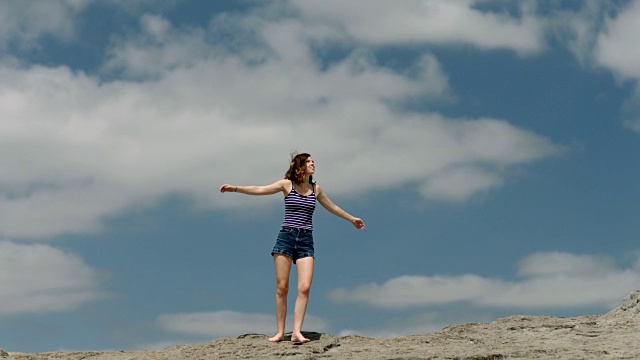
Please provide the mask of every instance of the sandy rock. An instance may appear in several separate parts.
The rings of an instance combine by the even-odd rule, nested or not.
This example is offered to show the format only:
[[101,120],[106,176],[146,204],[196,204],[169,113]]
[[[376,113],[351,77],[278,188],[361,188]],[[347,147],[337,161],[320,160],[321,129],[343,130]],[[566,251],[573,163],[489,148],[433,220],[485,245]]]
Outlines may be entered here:
[[605,317],[616,316],[631,316],[636,317],[640,316],[640,289],[631,293],[624,298],[621,306],[614,309],[605,315]]
[[5,358],[9,357],[9,353],[3,349],[1,347],[0,349],[0,356],[1,358]]
[[377,339],[353,335],[340,337],[318,333],[304,333],[313,341],[303,345],[296,345],[287,340],[277,343],[269,343],[267,335],[249,334],[234,338],[218,339],[205,344],[182,345],[152,351],[86,352],[66,353],[62,352],[29,354],[10,353],[9,360],[70,359],[117,360],[250,359],[331,359],[374,360],[378,359],[485,360],[514,359],[564,359],[568,360],[589,359],[640,359],[640,290],[627,295],[620,307],[604,315],[567,318],[540,316],[512,316],[485,323],[472,323],[449,326],[436,333],[406,336],[388,339]]

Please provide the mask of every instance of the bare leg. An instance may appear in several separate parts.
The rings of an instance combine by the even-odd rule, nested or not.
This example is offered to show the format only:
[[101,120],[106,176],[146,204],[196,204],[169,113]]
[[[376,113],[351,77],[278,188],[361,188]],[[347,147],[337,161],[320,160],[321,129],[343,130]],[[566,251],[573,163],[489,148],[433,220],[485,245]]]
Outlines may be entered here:
[[269,341],[274,342],[278,342],[284,339],[285,329],[285,325],[287,310],[287,298],[289,283],[289,279],[292,261],[292,259],[286,256],[279,254],[274,254],[274,259],[276,278],[276,313],[277,327],[278,331],[277,334],[270,338]]
[[314,261],[314,257],[307,257],[297,260],[296,265],[298,280],[298,293],[295,305],[293,330],[291,338],[291,342],[304,343],[311,341],[302,335],[301,330],[305,315],[309,298],[310,289],[313,277]]

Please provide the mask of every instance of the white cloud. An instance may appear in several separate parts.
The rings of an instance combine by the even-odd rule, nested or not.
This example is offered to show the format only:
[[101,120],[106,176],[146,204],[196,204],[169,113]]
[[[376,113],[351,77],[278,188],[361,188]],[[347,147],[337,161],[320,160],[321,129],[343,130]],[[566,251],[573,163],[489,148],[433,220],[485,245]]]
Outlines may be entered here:
[[639,133],[640,133],[640,119],[627,119],[624,124],[629,128]]
[[611,71],[620,83],[631,82],[634,87],[634,91],[622,106],[622,112],[623,124],[634,131],[640,132],[640,93],[638,82],[640,78],[640,70],[637,65],[640,61],[640,40],[634,35],[640,31],[640,0],[632,0],[619,4],[608,2],[584,2],[577,11],[560,11],[548,20],[550,27],[574,54],[580,63],[588,67],[598,66]]
[[447,326],[458,323],[479,322],[484,322],[494,320],[493,316],[489,314],[480,312],[476,309],[450,309],[437,312],[430,312],[413,314],[409,317],[398,317],[388,320],[380,327],[367,328],[354,330],[355,329],[346,329],[339,332],[337,336],[356,335],[378,338],[390,338],[415,334],[424,334],[436,332]]
[[501,283],[475,275],[463,275],[461,276],[401,276],[387,281],[379,285],[374,283],[358,286],[352,290],[343,288],[337,289],[330,293],[330,299],[336,302],[357,302],[383,308],[398,308],[439,304],[458,301],[469,300],[491,289],[495,290]]
[[88,302],[96,300],[105,295],[99,288],[98,273],[85,264],[82,259],[77,256],[46,245],[28,245],[2,241],[0,245],[0,296],[0,315],[65,311],[74,309]]
[[119,71],[125,76],[131,78],[155,78],[160,77],[172,69],[179,68],[187,68],[201,62],[212,55],[214,49],[207,43],[205,30],[198,28],[175,29],[167,19],[160,16],[149,14],[143,14],[140,20],[140,32],[131,38],[114,38],[114,47],[110,49],[110,54],[102,69],[104,72]]
[[[235,336],[250,333],[270,334],[276,332],[276,323],[275,316],[271,315],[250,313],[243,313],[231,311],[217,311],[213,312],[203,312],[191,313],[169,314],[159,316],[156,321],[157,326],[167,331],[175,332],[192,335],[214,337],[222,337]],[[309,314],[305,316],[304,328],[313,331],[321,332],[327,329],[327,325],[326,321],[318,317]],[[287,328],[292,329],[292,319],[288,319]]]
[[630,2],[613,18],[609,18],[603,30],[598,37],[595,50],[595,56],[599,64],[610,69],[616,74],[624,78],[631,78],[636,80],[640,78],[640,67],[637,66],[640,61],[640,40],[636,34],[640,33],[640,1],[635,0]]
[[336,302],[354,302],[382,308],[402,308],[461,302],[469,303],[481,307],[504,307],[529,309],[589,306],[597,306],[609,308],[617,304],[630,290],[640,288],[640,272],[633,268],[625,269],[615,268],[611,259],[604,257],[553,252],[534,254],[522,260],[519,266],[519,274],[524,277],[517,281],[509,281],[470,274],[441,276],[403,276],[392,279],[382,284],[374,284],[361,285],[351,289],[336,289],[330,293],[330,299]]
[[62,233],[100,231],[104,218],[135,209],[151,206],[169,194],[182,194],[194,198],[203,206],[245,206],[249,199],[217,194],[217,187],[224,182],[243,184],[271,183],[283,175],[291,150],[312,152],[318,164],[318,178],[330,194],[341,195],[417,183],[425,197],[456,201],[501,185],[510,168],[558,154],[562,149],[544,137],[516,127],[501,119],[449,119],[437,114],[405,114],[388,106],[412,98],[436,100],[449,98],[451,90],[436,57],[428,54],[418,60],[409,76],[376,65],[368,52],[360,50],[322,70],[310,50],[310,29],[294,18],[269,22],[249,14],[243,23],[258,35],[260,47],[248,42],[249,56],[240,43],[233,49],[206,40],[208,28],[177,29],[161,17],[146,14],[141,21],[143,32],[134,38],[115,41],[108,69],[121,71],[125,79],[104,80],[65,68],[0,66],[0,110],[5,118],[0,125],[0,139],[6,148],[0,155],[6,170],[0,183],[0,228],[3,235],[15,238],[49,238]]
[[616,271],[614,259],[605,256],[579,255],[557,252],[550,253],[538,253],[528,256],[519,263],[518,275],[525,277],[547,277],[570,276],[598,276],[610,273]]
[[600,66],[612,72],[620,82],[630,81],[634,87],[634,91],[623,105],[622,110],[623,124],[636,132],[640,132],[640,92],[638,82],[640,78],[640,69],[637,65],[640,61],[640,39],[634,35],[640,32],[640,0],[633,0],[618,6],[605,2],[586,2],[578,12],[566,12],[556,18],[556,28],[569,28],[573,38],[567,44],[582,64]]
[[493,173],[485,169],[469,166],[465,167],[446,169],[435,174],[424,183],[420,190],[421,194],[427,198],[457,201],[464,201],[474,194],[486,190],[502,185],[503,180],[499,173]]
[[74,36],[74,29],[75,17],[87,4],[87,0],[55,0],[17,1],[0,1],[0,50],[11,43],[17,46],[26,48],[36,46],[39,39],[43,36],[52,36],[64,40],[68,40]]
[[483,1],[471,0],[445,1],[441,0],[400,0],[396,1],[374,0],[359,2],[346,2],[338,0],[315,1],[293,0],[292,2],[309,20],[329,23],[338,29],[342,29],[345,35],[366,43],[377,45],[418,44],[471,45],[481,49],[509,49],[521,53],[531,53],[540,51],[544,45],[544,25],[532,12],[532,7],[526,6],[527,2],[522,2],[520,17],[514,17],[506,13],[482,11],[475,6]]

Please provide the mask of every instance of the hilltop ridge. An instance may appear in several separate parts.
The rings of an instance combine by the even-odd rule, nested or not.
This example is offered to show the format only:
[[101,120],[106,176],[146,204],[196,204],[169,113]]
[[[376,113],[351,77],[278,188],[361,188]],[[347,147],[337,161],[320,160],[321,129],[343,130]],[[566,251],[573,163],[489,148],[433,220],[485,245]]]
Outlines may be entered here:
[[0,358],[15,360],[67,359],[120,360],[244,359],[414,359],[494,360],[501,359],[640,359],[640,289],[625,297],[620,306],[605,314],[565,318],[561,317],[516,315],[484,323],[471,323],[449,326],[436,333],[380,339],[352,335],[339,337],[328,334],[310,332],[305,334],[313,340],[305,345],[295,345],[287,341],[279,343],[269,343],[265,334],[248,334],[233,338],[217,339],[205,344],[175,346],[160,350],[100,352],[58,352],[29,354],[0,352]]

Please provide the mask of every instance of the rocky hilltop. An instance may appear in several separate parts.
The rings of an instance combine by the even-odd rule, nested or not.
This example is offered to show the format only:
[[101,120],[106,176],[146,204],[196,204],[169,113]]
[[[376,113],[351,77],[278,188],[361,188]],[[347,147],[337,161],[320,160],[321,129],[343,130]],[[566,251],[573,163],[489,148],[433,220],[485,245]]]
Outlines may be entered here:
[[249,334],[233,338],[218,339],[205,344],[176,346],[154,351],[82,352],[60,352],[29,354],[0,352],[0,358],[15,360],[65,359],[118,360],[245,359],[431,359],[482,360],[515,359],[640,359],[640,290],[627,295],[621,306],[603,315],[567,318],[538,316],[513,316],[486,323],[472,323],[450,326],[436,333],[385,339],[377,339],[351,335],[340,337],[317,333],[306,333],[312,340],[309,344],[295,345],[287,341],[279,343],[269,343],[265,334]]

